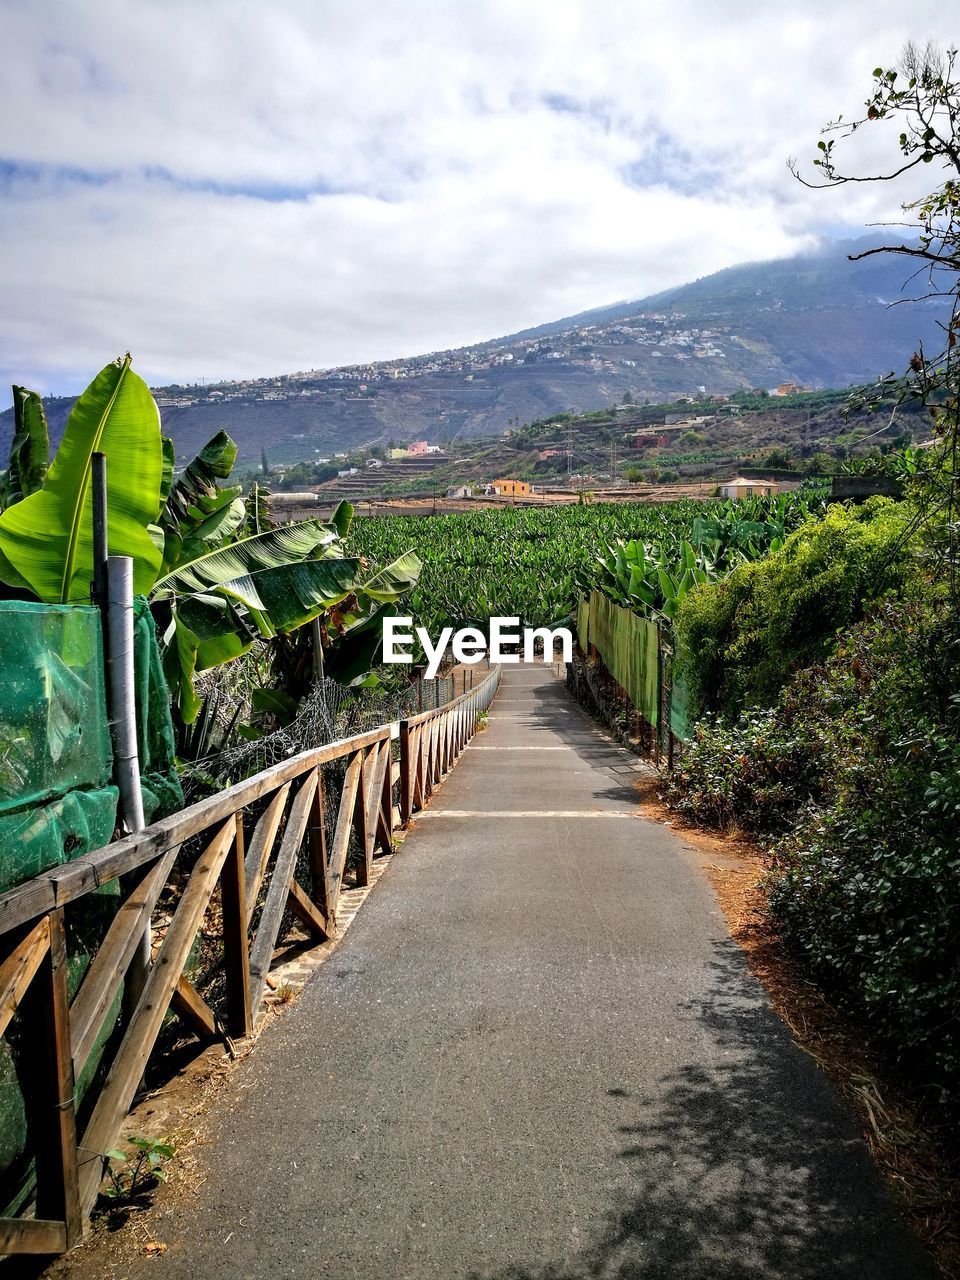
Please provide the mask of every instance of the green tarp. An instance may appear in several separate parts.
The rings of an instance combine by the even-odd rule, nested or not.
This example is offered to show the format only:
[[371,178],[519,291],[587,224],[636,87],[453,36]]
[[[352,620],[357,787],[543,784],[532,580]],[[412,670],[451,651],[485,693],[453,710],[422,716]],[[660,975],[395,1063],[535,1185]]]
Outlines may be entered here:
[[141,784],[145,818],[147,822],[175,811],[183,806],[183,795],[175,764],[175,741],[170,710],[170,696],[163,672],[153,617],[145,600],[136,600],[134,646],[138,732],[138,749],[140,758]]
[[[111,782],[112,757],[106,699],[100,612],[89,606],[56,606],[32,602],[0,601],[0,892],[43,871],[111,842],[116,823],[118,795]],[[167,687],[164,682],[153,620],[144,601],[139,601],[135,620],[135,655],[138,731],[145,815],[148,821],[181,807],[183,800],[174,762],[174,742]]]
[[[102,632],[99,612],[90,606],[53,606],[32,602],[0,601],[0,892],[43,871],[110,843],[116,827],[118,794],[112,783],[112,754],[106,703]],[[135,621],[136,696],[144,807],[147,822],[181,807],[184,800],[174,765],[174,736],[153,619],[144,601],[137,601]],[[32,1168],[24,1098],[30,1087],[30,1060],[23,1066],[19,1051],[19,1022],[16,1017],[0,1043],[0,1212],[13,1213],[30,1189]],[[67,916],[69,994],[73,996],[117,908],[120,888],[114,880],[70,906]],[[99,1063],[103,1044],[112,1031],[120,1000],[119,993],[76,1089],[80,1098]]]
[[613,677],[627,693],[631,701],[649,723],[655,727],[659,724],[661,682],[670,679],[669,726],[675,738],[688,742],[691,736],[687,689],[681,672],[663,659],[669,656],[669,648],[662,654],[659,646],[657,625],[616,604],[600,592],[594,591],[579,600],[577,608],[577,633],[581,650],[585,653],[592,644]]
[[685,742],[691,741],[692,733],[689,715],[689,705],[687,687],[681,670],[674,664],[672,670],[672,676],[670,692],[670,728],[675,738]]
[[649,724],[655,727],[659,724],[659,687],[660,683],[658,634],[656,624],[619,606],[600,592],[592,591],[587,602],[581,602],[578,611],[578,636],[582,650],[590,643],[596,648],[608,670]]
[[42,871],[111,841],[115,823],[118,791],[110,783],[113,762],[106,713],[100,616],[93,607],[53,606],[28,602],[4,601],[0,603],[0,890],[6,889]]

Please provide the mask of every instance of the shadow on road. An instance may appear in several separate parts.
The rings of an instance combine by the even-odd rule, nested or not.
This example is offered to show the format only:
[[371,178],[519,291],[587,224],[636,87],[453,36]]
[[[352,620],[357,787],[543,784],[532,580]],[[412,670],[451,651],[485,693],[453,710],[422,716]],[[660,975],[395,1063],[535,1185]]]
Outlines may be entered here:
[[769,1280],[780,1277],[798,1280],[917,1280],[934,1275],[919,1247],[899,1223],[849,1113],[814,1064],[792,1042],[774,1013],[757,996],[757,987],[737,946],[717,943],[710,988],[691,1010],[729,1054],[729,1064],[707,1070],[694,1061],[660,1080],[656,1099],[633,1096],[613,1084],[608,1095],[622,1100],[624,1121],[618,1130],[619,1159],[629,1170],[629,1187],[597,1225],[595,1242],[569,1263],[532,1269],[517,1267],[482,1274],[485,1280]]

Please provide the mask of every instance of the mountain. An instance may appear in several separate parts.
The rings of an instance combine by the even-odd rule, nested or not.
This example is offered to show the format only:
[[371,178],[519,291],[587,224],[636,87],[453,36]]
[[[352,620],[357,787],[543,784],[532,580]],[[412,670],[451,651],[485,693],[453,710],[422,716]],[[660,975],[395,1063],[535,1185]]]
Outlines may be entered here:
[[[737,266],[638,301],[617,303],[470,347],[376,364],[295,373],[271,379],[155,388],[166,433],[174,436],[179,461],[186,461],[222,426],[238,441],[241,465],[255,466],[264,447],[271,463],[325,457],[363,445],[424,438],[442,443],[460,435],[488,435],[565,410],[586,411],[618,402],[629,391],[637,401],[662,401],[703,388],[710,392],[729,392],[743,386],[771,388],[786,381],[812,387],[846,387],[904,367],[920,341],[930,350],[937,348],[947,310],[942,300],[921,300],[894,306],[924,293],[924,278],[907,283],[914,264],[902,256],[879,254],[854,263],[848,257],[881,242],[869,239],[833,244],[797,257]],[[53,436],[59,436],[73,400],[55,397],[46,403]],[[11,411],[0,416],[0,457],[9,447]]]

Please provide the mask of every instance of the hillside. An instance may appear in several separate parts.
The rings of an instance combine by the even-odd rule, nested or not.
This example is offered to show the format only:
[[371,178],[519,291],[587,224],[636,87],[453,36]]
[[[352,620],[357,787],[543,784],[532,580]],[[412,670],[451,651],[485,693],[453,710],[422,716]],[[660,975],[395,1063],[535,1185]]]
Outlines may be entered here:
[[[903,367],[920,339],[932,346],[938,341],[942,305],[931,301],[891,307],[899,299],[924,292],[921,280],[904,289],[910,263],[886,254],[852,264],[846,256],[873,242],[857,240],[793,258],[735,267],[640,301],[620,303],[472,347],[378,364],[293,373],[269,380],[155,388],[166,432],[175,438],[179,460],[186,461],[219,427],[227,428],[239,444],[241,465],[255,465],[264,446],[271,462],[311,461],[362,446],[422,438],[444,443],[466,436],[488,436],[561,412],[585,412],[620,401],[629,392],[640,403],[700,392],[729,393],[743,387],[771,388],[786,381],[813,387],[845,387]],[[61,397],[46,402],[52,430],[57,437],[72,401]],[[0,415],[0,450],[7,451],[10,413]]]

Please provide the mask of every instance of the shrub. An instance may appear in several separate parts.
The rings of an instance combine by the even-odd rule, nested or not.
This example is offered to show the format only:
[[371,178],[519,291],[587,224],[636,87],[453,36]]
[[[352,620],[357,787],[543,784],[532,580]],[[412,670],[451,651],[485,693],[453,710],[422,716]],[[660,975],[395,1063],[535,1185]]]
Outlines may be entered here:
[[678,658],[695,710],[734,717],[745,706],[771,706],[793,673],[823,660],[832,648],[838,633],[859,619],[870,600],[904,584],[908,556],[903,545],[908,515],[906,506],[873,498],[861,508],[830,507],[824,517],[808,521],[788,537],[782,547],[761,561],[742,565],[721,582],[700,587],[688,594],[675,619]]
[[960,625],[938,588],[918,586],[904,598],[876,602],[865,619],[850,629],[828,660],[792,679],[773,711],[745,713],[732,727],[715,719],[703,724],[670,785],[670,803],[693,819],[723,826],[732,824],[773,837],[767,881],[769,910],[785,937],[820,983],[861,1018],[879,1047],[938,1104],[960,1115],[960,781]]
[[960,1108],[960,948],[960,696],[956,662],[960,639],[956,621],[934,600],[883,605],[870,622],[853,629],[826,669],[820,697],[833,713],[821,801],[772,851],[768,899],[773,916],[818,977],[863,1015],[884,1050],[940,1102]]
[[778,711],[748,711],[732,726],[715,717],[698,723],[695,740],[684,753],[682,763],[669,778],[666,795],[671,806],[696,824],[719,829],[737,828],[756,835],[772,835],[784,831],[801,807],[822,793],[820,761],[822,745],[812,727],[782,715]]

